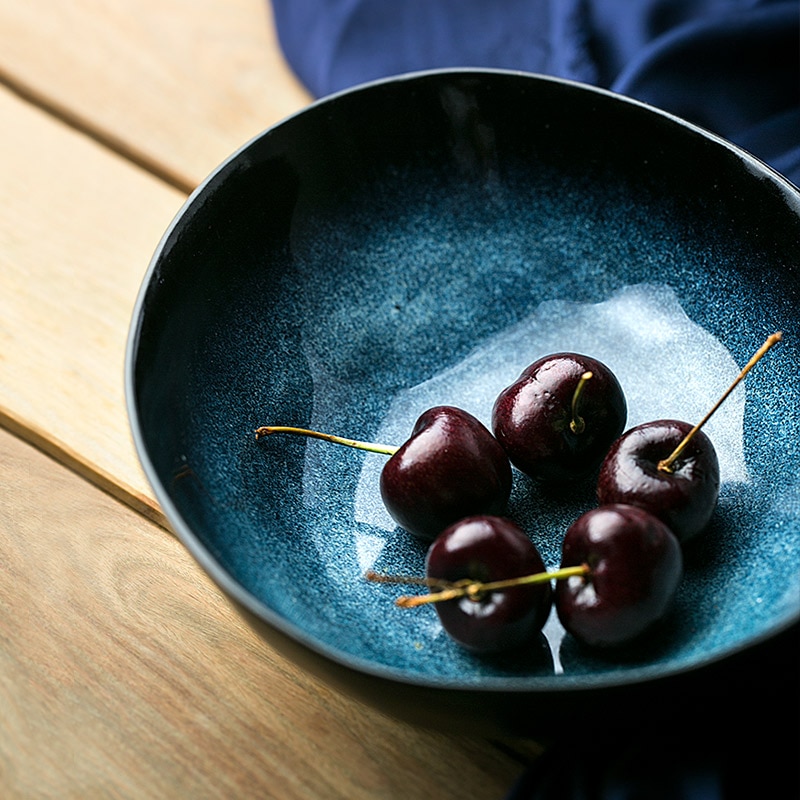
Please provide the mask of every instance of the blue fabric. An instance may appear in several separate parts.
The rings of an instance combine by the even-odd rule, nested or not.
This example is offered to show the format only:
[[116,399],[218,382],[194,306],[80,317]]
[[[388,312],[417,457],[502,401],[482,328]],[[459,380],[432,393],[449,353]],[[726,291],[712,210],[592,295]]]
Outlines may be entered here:
[[515,69],[557,76],[607,88],[651,104],[700,125],[747,149],[800,186],[800,0],[271,0],[278,36],[288,63],[313,95],[322,96],[366,81],[411,71],[445,67],[486,67]]
[[588,736],[582,742],[560,742],[545,752],[530,770],[525,771],[504,800],[731,800],[730,783],[724,779],[723,760],[715,750],[709,755],[706,749],[692,751],[680,735],[648,735],[633,736],[628,739],[610,741],[604,738],[601,745]]

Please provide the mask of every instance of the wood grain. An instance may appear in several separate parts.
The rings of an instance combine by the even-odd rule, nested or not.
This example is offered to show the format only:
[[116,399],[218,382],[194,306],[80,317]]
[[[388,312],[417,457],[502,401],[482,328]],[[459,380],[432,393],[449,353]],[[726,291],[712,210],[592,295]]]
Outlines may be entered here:
[[148,798],[378,798],[466,796],[475,799],[503,797],[523,767],[518,761],[481,741],[422,730],[394,721],[333,691],[292,666],[255,636],[175,539],[9,433],[0,431],[0,752],[0,795],[3,799],[137,797]]
[[131,439],[125,404],[123,370],[126,341],[135,301],[153,249],[184,199],[183,194],[6,91],[0,90],[0,207],[4,210],[0,218],[0,422],[46,449],[131,504],[157,519],[161,513],[140,467]]
[[0,80],[106,144],[187,192],[197,185],[215,166],[254,135],[307,104],[311,98],[286,65],[276,39],[268,0],[76,0],[58,4],[48,0],[0,3]]
[[35,0],[27,4],[0,2],[0,77],[10,87],[0,91],[0,152],[2,217],[0,221],[0,424],[26,438],[161,525],[167,524],[138,463],[129,435],[122,376],[126,338],[135,298],[153,250],[191,188],[243,141],[310,100],[284,64],[271,23],[269,3],[258,0],[208,0],[200,4],[184,0],[148,0],[135,4],[120,0],[87,0],[55,5]]

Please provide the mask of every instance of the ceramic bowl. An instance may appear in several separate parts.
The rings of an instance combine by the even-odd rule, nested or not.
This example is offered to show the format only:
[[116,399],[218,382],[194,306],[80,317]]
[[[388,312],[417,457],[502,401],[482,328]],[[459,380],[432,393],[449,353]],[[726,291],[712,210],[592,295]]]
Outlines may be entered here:
[[[177,536],[243,615],[277,648],[336,687],[411,721],[462,731],[535,733],[584,714],[626,707],[627,719],[674,708],[676,692],[706,698],[735,664],[795,629],[800,613],[800,384],[797,380],[800,304],[800,191],[757,159],[702,129],[637,102],[575,83],[499,70],[447,70],[399,76],[325,98],[259,135],[232,155],[192,194],[158,245],[135,308],[126,367],[129,414],[143,468]],[[437,403],[461,406],[488,423],[494,398],[528,363],[549,352],[572,350],[601,359],[616,373],[627,396],[628,426],[664,416],[698,422],[771,332],[785,335],[722,406],[705,429],[717,448],[723,476],[719,504],[708,531],[685,548],[685,575],[669,618],[640,642],[615,652],[589,652],[564,633],[553,612],[538,643],[523,654],[492,659],[468,654],[446,637],[431,606],[402,611],[392,601],[408,589],[365,581],[365,571],[423,574],[426,545],[392,524],[380,501],[377,479],[386,457],[300,437],[253,435],[261,425],[295,425],[364,440],[401,445],[421,411]],[[548,491],[516,474],[509,512],[534,539],[548,567],[557,565],[566,525],[596,503],[592,483]]]

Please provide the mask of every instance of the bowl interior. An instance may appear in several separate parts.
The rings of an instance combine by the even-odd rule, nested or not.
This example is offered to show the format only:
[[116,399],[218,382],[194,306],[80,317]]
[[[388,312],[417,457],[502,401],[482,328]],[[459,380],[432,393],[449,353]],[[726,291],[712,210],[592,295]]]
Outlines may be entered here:
[[[447,686],[547,688],[611,684],[690,669],[755,642],[797,619],[800,602],[800,428],[797,336],[800,223],[798,191],[755,160],[704,132],[639,104],[567,82],[505,72],[451,71],[384,81],[324,100],[254,139],[220,167],[190,199],[160,244],[141,294],[132,331],[128,370],[131,418],[142,461],[167,514],[186,545],[227,590],[270,624],[332,659],[404,680]],[[570,350],[598,357],[616,372],[628,399],[628,426],[661,417],[699,421],[770,332],[786,333],[705,428],[720,454],[723,481],[718,510],[707,534],[686,548],[686,572],[674,610],[654,634],[624,651],[601,655],[578,648],[551,614],[539,647],[522,656],[488,659],[469,655],[447,639],[431,606],[400,611],[392,600],[411,589],[367,583],[364,570],[422,575],[426,547],[393,525],[380,503],[377,480],[385,457],[307,439],[273,436],[256,442],[254,428],[267,424],[300,425],[353,438],[401,444],[422,410],[439,403],[461,406],[488,422],[494,398],[529,362],[551,351]],[[593,484],[546,491],[517,474],[509,513],[531,534],[548,566],[558,565],[561,538],[570,521],[595,504]]]

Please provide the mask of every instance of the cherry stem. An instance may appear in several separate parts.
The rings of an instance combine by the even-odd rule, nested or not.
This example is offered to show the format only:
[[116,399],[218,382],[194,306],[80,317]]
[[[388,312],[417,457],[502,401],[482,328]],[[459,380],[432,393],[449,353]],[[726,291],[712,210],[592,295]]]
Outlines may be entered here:
[[587,383],[593,376],[592,371],[586,371],[581,376],[573,394],[571,409],[572,418],[570,422],[570,430],[575,434],[582,434],[585,428],[585,421],[577,412],[578,403]]
[[[365,574],[365,578],[370,581],[380,583],[395,584],[402,583],[423,586],[431,588],[446,589],[462,584],[462,581],[454,582],[434,578],[404,575],[391,575],[368,570]],[[468,578],[466,582],[471,582]]]
[[391,456],[399,449],[398,447],[360,441],[307,429],[289,426],[261,426],[255,430],[255,436],[257,440],[272,434],[293,434],[322,440],[362,450]]
[[401,596],[395,601],[396,605],[403,608],[411,608],[426,604],[467,597],[476,601],[486,592],[495,591],[526,585],[531,585],[578,576],[588,575],[590,568],[586,563],[578,566],[566,567],[551,571],[538,573],[490,582],[475,581],[468,578],[455,582],[450,582],[437,579],[402,576],[383,575],[373,572],[367,572],[365,577],[369,580],[386,583],[408,583],[440,589],[427,595]]
[[657,469],[669,473],[673,472],[673,464],[696,434],[707,422],[758,361],[776,344],[782,339],[782,332],[779,331],[768,337],[764,343],[752,357],[737,377],[701,421],[690,430],[671,454],[665,459],[658,462]]

